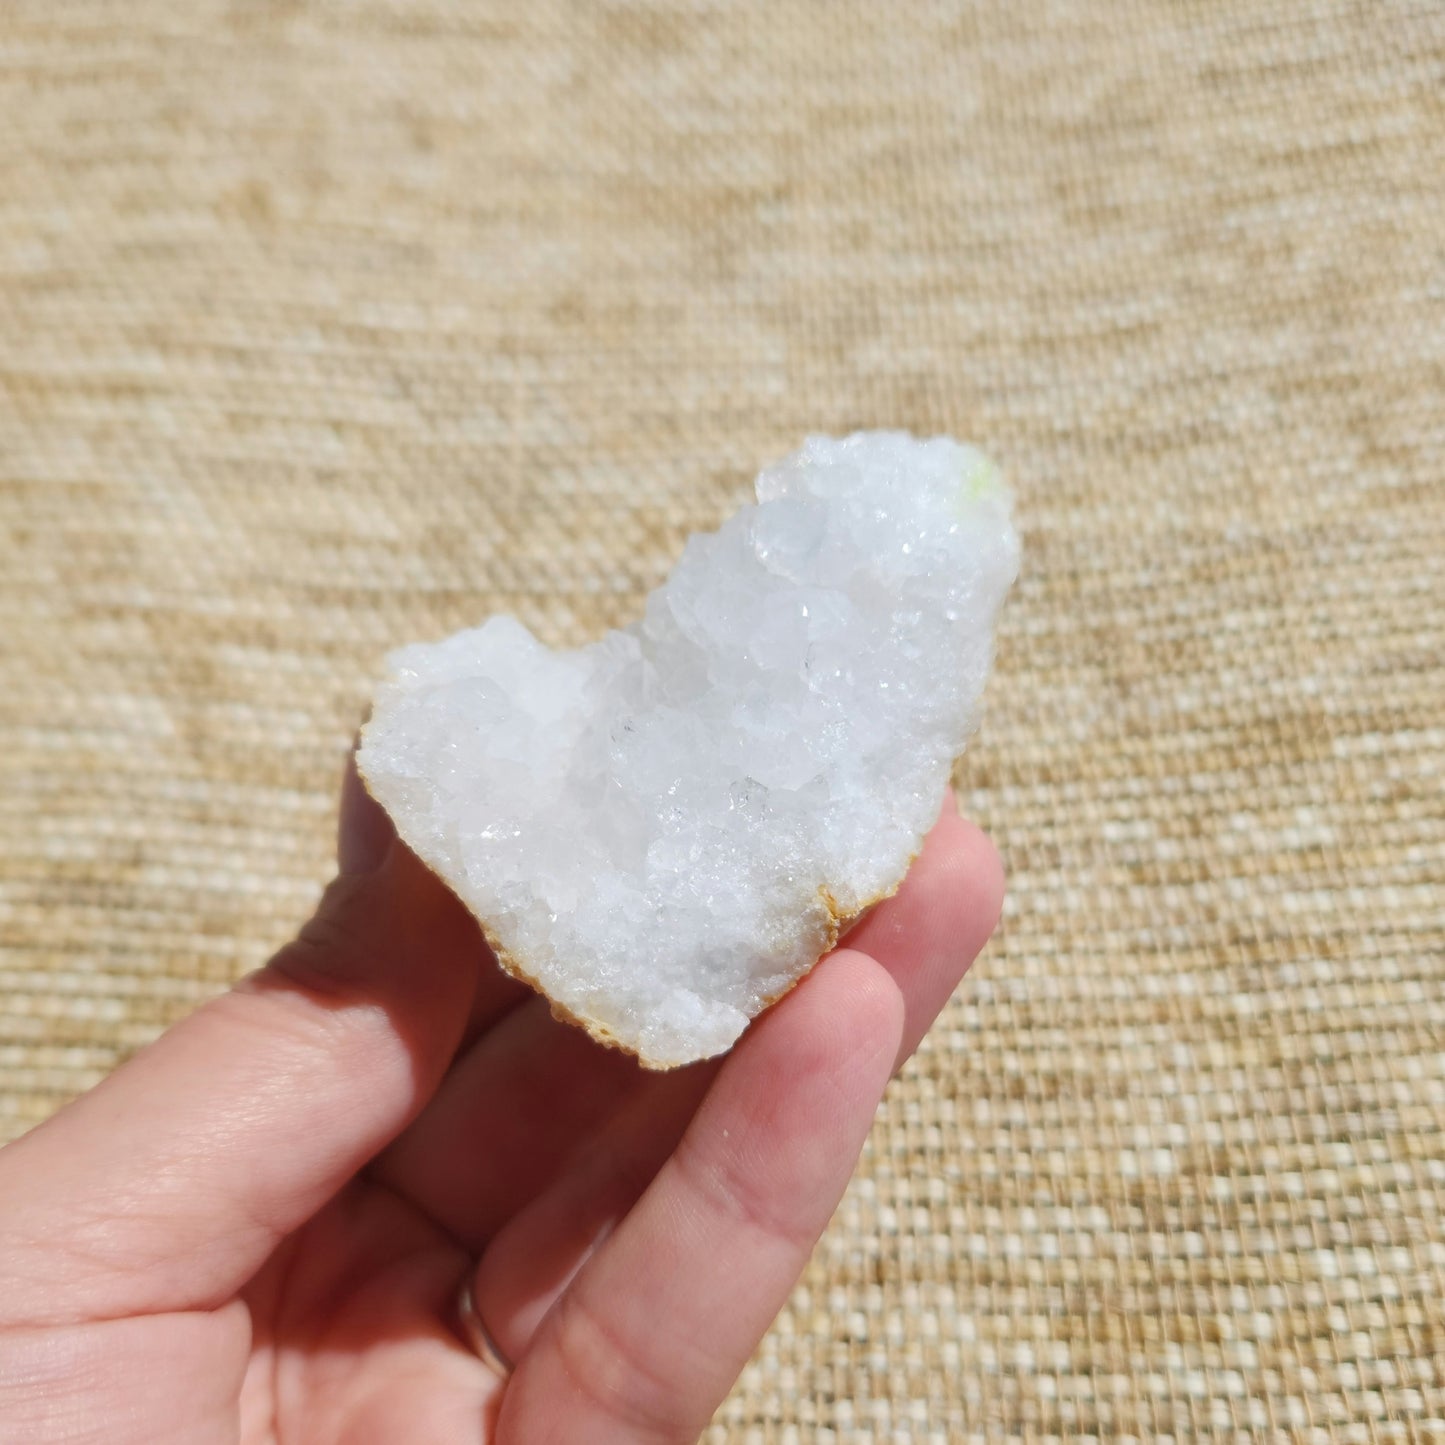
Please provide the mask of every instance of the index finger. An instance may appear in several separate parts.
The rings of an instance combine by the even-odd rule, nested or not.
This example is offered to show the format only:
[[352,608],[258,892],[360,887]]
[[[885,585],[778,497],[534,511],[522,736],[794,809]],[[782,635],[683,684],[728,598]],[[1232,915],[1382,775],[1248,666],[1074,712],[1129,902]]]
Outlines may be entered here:
[[497,1433],[503,1445],[546,1439],[585,1439],[592,1445],[668,1445],[697,1438],[784,1302],[843,1193],[890,1075],[903,1030],[903,1003],[896,984],[875,960],[846,948],[831,956],[745,1035],[726,1062],[680,1143],[631,1212],[585,1265],[552,1310],[508,1386]]

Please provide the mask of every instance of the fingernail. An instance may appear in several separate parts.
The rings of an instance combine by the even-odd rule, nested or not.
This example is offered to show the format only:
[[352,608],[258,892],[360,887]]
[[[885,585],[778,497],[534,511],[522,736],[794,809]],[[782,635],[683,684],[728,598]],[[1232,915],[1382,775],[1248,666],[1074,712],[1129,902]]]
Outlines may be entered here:
[[395,836],[391,822],[383,809],[369,794],[357,774],[353,758],[348,764],[342,787],[338,829],[337,858],[339,872],[344,875],[360,875],[376,871],[386,859]]

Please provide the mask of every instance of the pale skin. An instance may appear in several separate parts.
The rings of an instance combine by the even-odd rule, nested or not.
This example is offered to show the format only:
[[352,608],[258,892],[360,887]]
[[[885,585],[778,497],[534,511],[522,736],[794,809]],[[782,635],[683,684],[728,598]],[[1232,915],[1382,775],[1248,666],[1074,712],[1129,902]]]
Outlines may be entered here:
[[[0,1153],[0,1440],[273,1445],[478,1445],[669,1445],[696,1440],[787,1298],[848,1182],[881,1096],[997,924],[1004,882],[993,845],[948,802],[904,884],[721,1060],[655,1075],[551,1018],[545,1003],[499,971],[470,916],[401,844],[350,772],[343,790],[338,876],[302,934],[263,969],[178,1024],[82,1098]],[[469,1271],[482,1316],[516,1370],[505,1383],[459,1340],[452,1308]]]

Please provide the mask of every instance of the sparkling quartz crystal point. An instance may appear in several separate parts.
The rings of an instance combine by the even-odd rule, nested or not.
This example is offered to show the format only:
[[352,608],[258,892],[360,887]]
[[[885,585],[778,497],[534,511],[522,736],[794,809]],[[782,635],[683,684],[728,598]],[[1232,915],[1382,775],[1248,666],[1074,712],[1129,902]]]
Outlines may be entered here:
[[655,1067],[677,1066],[727,1050],[751,1019],[805,975],[853,918],[897,888],[935,814],[953,763],[972,732],[991,659],[994,619],[1019,563],[1008,495],[982,453],[952,440],[878,432],[816,438],[757,477],[757,498],[714,532],[691,537],[669,579],[648,598],[643,619],[576,651],[552,652],[512,617],[394,653],[359,750],[360,772],[409,845],[476,913],[503,966],[547,994],[556,1012]]

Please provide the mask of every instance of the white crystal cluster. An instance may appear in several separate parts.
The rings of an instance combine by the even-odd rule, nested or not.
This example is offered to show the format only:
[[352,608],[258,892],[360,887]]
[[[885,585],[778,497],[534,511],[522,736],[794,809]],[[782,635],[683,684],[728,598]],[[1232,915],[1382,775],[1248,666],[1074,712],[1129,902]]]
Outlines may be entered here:
[[897,887],[935,815],[951,767],[973,728],[990,661],[995,614],[1018,568],[1008,497],[982,453],[949,440],[880,432],[811,440],[757,478],[757,498],[713,533],[692,536],[669,579],[649,597],[642,620],[581,649],[553,653],[512,617],[393,654],[358,756],[362,774],[406,841],[478,915],[504,966],[538,986],[566,1016],[661,1068],[723,1052],[752,1018],[812,967],[846,922]]

